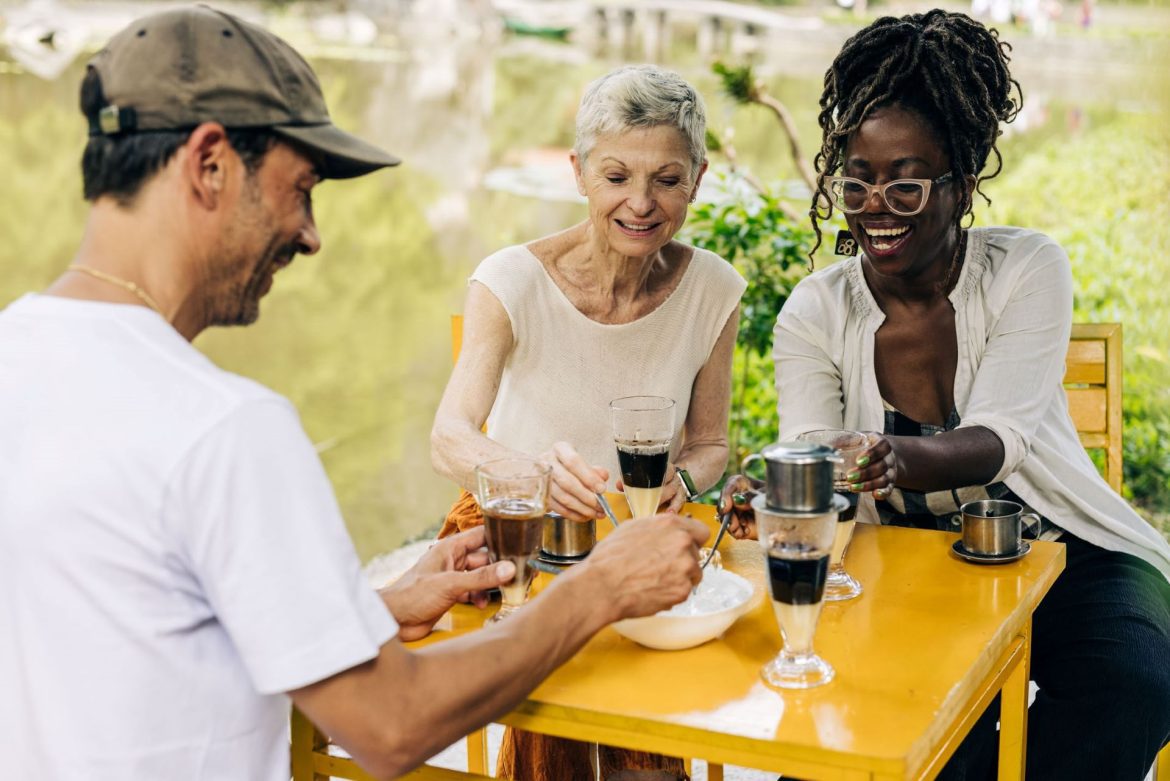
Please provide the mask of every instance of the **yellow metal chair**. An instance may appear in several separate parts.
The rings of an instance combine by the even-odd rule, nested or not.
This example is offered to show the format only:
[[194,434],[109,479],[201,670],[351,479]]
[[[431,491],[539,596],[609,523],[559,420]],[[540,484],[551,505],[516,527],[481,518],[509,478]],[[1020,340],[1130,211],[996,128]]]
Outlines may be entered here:
[[[327,781],[331,778],[349,779],[353,781],[378,781],[374,777],[364,771],[351,759],[329,753],[329,740],[302,714],[294,708],[291,721],[291,781]],[[491,781],[489,777],[473,770],[467,773],[424,765],[400,777],[405,781]],[[486,744],[481,744],[483,752],[482,764],[486,764]],[[471,740],[469,736],[469,767],[472,763]]]

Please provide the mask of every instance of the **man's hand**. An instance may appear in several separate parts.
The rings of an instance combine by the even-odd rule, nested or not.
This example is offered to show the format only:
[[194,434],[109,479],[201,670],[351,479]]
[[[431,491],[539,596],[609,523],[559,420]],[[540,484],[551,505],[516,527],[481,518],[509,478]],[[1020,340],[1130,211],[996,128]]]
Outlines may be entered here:
[[698,562],[698,548],[710,535],[708,528],[697,520],[681,517],[673,513],[661,513],[650,517],[625,522],[596,546],[580,569],[598,576],[602,591],[589,595],[589,599],[601,600],[616,613],[611,620],[649,615],[668,608],[684,600],[702,577]]
[[484,528],[480,526],[446,538],[433,545],[416,564],[395,582],[378,591],[400,627],[398,638],[403,641],[415,640],[427,635],[441,616],[455,603],[470,601],[482,608],[487,602],[486,591],[509,581],[515,576],[515,566],[510,562],[501,562],[489,566],[489,557],[485,547]]
[[754,496],[762,490],[764,483],[739,474],[728,477],[722,489],[718,505],[718,511],[720,515],[730,512],[732,517],[728,527],[728,532],[737,539],[758,539],[754,515],[750,503]]

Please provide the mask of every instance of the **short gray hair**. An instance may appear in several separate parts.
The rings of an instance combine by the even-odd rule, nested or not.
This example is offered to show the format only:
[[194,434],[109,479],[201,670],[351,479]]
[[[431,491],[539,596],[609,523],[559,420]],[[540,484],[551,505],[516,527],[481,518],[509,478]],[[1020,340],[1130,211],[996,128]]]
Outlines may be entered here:
[[574,149],[583,167],[599,135],[662,125],[673,126],[683,133],[691,159],[691,176],[696,175],[705,158],[706,122],[704,102],[696,90],[678,74],[649,64],[623,66],[593,81],[586,89],[576,116],[576,139]]

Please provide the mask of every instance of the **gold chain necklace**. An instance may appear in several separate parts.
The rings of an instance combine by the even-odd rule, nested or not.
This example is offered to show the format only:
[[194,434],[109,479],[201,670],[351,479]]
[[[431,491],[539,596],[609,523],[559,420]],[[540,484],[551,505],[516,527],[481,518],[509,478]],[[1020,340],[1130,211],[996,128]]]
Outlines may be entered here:
[[163,317],[160,306],[148,293],[135,283],[95,269],[90,267],[77,264],[72,264],[67,267],[67,271],[76,271],[86,274],[99,280],[119,286],[135,295],[150,308]]

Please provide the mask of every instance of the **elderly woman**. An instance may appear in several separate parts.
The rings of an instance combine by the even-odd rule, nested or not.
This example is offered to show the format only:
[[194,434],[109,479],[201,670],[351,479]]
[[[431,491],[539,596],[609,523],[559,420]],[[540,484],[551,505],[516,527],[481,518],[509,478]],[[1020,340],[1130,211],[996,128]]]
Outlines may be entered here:
[[[603,517],[595,494],[615,485],[619,472],[608,407],[610,400],[631,395],[663,395],[676,401],[676,432],[661,502],[667,509],[678,510],[687,497],[677,470],[685,469],[701,491],[721,478],[729,452],[726,439],[731,359],[744,280],[720,257],[674,240],[706,170],[704,105],[695,90],[677,75],[652,66],[622,67],[588,86],[577,114],[577,140],[570,157],[580,193],[588,200],[588,219],[564,231],[498,252],[483,261],[471,277],[465,306],[463,349],[438,409],[432,433],[432,456],[436,469],[465,488],[441,535],[482,522],[468,491],[474,484],[473,466],[485,460],[519,454],[539,457],[553,467],[549,509],[576,520]],[[500,774],[515,778],[592,779],[588,745],[510,732],[501,756]],[[603,778],[632,767],[666,770],[653,777],[682,776],[682,762],[601,748]]]
[[[1008,71],[1007,45],[992,31],[961,14],[935,10],[925,14],[880,19],[848,40],[826,75],[820,120],[823,136],[814,209],[840,209],[863,254],[813,274],[798,285],[777,319],[774,348],[782,440],[822,427],[880,431],[876,445],[858,458],[851,477],[860,520],[957,531],[959,504],[979,498],[1009,499],[1042,516],[1038,535],[1066,543],[1066,568],[1033,616],[1032,674],[1039,691],[1028,715],[1027,778],[1032,779],[1141,779],[1170,734],[1170,546],[1103,482],[1077,439],[1061,384],[1070,330],[1073,285],[1069,260],[1063,249],[1045,235],[1014,227],[963,228],[981,183],[999,172],[998,127],[1019,112],[1018,85]],[[983,778],[994,776],[994,708],[989,708],[942,777]],[[724,502],[744,483],[730,479]],[[998,165],[985,175],[985,164],[993,152]]]

